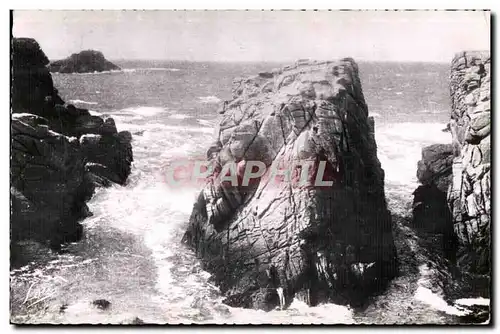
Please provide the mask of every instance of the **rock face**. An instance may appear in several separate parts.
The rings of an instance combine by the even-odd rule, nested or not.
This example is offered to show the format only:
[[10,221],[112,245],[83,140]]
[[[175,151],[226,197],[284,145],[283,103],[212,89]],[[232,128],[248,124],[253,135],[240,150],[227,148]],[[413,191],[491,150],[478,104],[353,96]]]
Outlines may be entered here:
[[422,185],[415,191],[413,216],[415,225],[436,232],[453,228],[453,236],[457,243],[454,258],[459,269],[464,273],[490,276],[490,257],[491,185],[491,135],[490,78],[491,69],[489,52],[463,52],[455,56],[452,62],[450,88],[452,109],[451,113],[450,130],[452,137],[452,145],[435,145],[424,148],[418,167],[417,175]]
[[453,150],[452,145],[436,144],[424,148],[422,151],[422,159],[418,162],[417,177],[419,181],[422,185],[417,188],[414,193],[413,214],[413,222],[414,226],[427,232],[436,233],[445,233],[450,236],[453,230],[451,218],[447,203],[447,191],[451,180],[452,172]]
[[15,39],[12,44],[12,75],[11,166],[10,180],[11,184],[11,240],[12,244],[22,240],[29,239],[48,244],[56,250],[62,243],[78,240],[82,234],[82,226],[77,222],[90,214],[85,202],[90,199],[96,185],[108,185],[112,183],[124,184],[130,172],[132,159],[131,136],[129,132],[117,132],[113,119],[104,119],[91,115],[87,110],[76,108],[72,105],[65,105],[54,87],[50,73],[47,67],[48,60],[36,41],[28,38]]
[[118,66],[105,59],[104,55],[101,52],[93,50],[86,50],[73,54],[69,57],[65,59],[55,61],[50,63],[50,72],[69,73],[88,73],[115,70],[121,70]]
[[491,232],[490,228],[491,216],[491,134],[490,77],[491,73],[490,52],[464,52],[456,55],[452,62],[450,91],[452,103],[451,126],[455,156],[452,169],[453,173],[452,181],[448,193],[448,202],[453,218],[454,228],[459,244],[457,259],[460,268],[473,273],[490,275],[490,260]]
[[[384,191],[384,174],[377,156],[373,118],[369,119],[356,64],[352,59],[343,59],[337,62],[319,62],[299,61],[293,66],[234,81],[233,100],[225,102],[219,112],[223,114],[213,146],[206,152],[215,172],[207,181],[196,202],[183,240],[194,249],[227,297],[225,301],[228,305],[269,310],[279,305],[286,308],[295,296],[313,305],[327,300],[354,305],[361,305],[367,296],[383,286],[396,273],[396,257],[391,228],[391,217],[387,209]],[[269,170],[288,169],[292,176],[291,180],[275,178],[266,174],[249,185],[221,183],[214,176],[224,173],[226,166],[237,163],[238,176],[241,181],[240,168],[244,168],[252,161],[262,161]],[[294,183],[293,178],[302,173],[297,163],[311,163],[305,184]],[[322,164],[326,167],[323,180],[333,181],[331,186],[318,186],[314,182]]]
[[454,258],[453,250],[455,246],[456,239],[454,235],[452,217],[447,202],[447,193],[452,175],[453,149],[452,144],[436,144],[424,148],[422,151],[422,159],[418,162],[417,177],[421,185],[414,191],[413,212],[413,226],[420,232],[424,233],[424,238],[429,238],[433,240],[437,249],[444,250],[448,258]]

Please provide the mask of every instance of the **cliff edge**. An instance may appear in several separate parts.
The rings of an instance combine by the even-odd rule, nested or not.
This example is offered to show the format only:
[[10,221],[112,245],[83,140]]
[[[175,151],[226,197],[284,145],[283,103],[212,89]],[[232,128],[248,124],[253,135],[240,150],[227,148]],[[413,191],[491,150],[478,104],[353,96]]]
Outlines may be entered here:
[[[374,119],[369,117],[358,74],[358,66],[351,58],[334,62],[299,61],[294,65],[234,81],[232,100],[224,102],[220,111],[223,115],[213,144],[207,152],[207,158],[213,167],[195,204],[183,240],[194,249],[225,295],[227,305],[269,310],[277,306],[287,307],[295,297],[313,305],[328,301],[361,306],[369,295],[380,289],[396,272],[396,255],[391,228],[391,217],[386,205],[384,190],[384,173],[378,160],[374,132]],[[256,165],[264,166],[268,172],[246,184],[242,182],[249,164],[251,172]],[[218,182],[217,178],[232,170],[227,166],[235,166],[238,183]],[[271,171],[286,170],[278,177]],[[327,182],[319,184],[318,179]]]
[[91,214],[85,202],[89,200],[93,194],[95,186],[104,186],[112,183],[125,184],[130,172],[133,159],[131,143],[132,136],[129,132],[118,132],[112,118],[103,119],[99,117],[90,115],[89,111],[65,104],[54,87],[48,67],[48,60],[36,41],[30,38],[14,38],[12,42],[11,121],[11,153],[10,168],[11,200],[11,244],[15,249],[17,242],[29,239],[47,244],[54,249],[59,249],[62,244],[80,239],[84,230],[78,221]]
[[454,157],[452,169],[452,179],[448,194],[448,202],[453,218],[454,228],[459,244],[457,261],[460,268],[473,273],[489,275],[491,268],[490,258],[491,236],[491,98],[491,65],[489,52],[463,52],[454,57],[451,68],[451,77],[450,90],[452,105],[451,121],[450,123],[454,148]]
[[417,175],[422,185],[414,193],[413,221],[416,227],[432,233],[434,238],[438,233],[443,236],[443,248],[447,259],[451,260],[452,267],[458,269],[457,279],[468,282],[462,285],[472,294],[489,297],[488,281],[491,273],[491,149],[491,127],[490,82],[491,72],[490,53],[466,51],[455,55],[451,65],[450,80],[451,113],[450,128],[453,144],[445,145],[434,145],[423,149],[421,162],[419,161]]

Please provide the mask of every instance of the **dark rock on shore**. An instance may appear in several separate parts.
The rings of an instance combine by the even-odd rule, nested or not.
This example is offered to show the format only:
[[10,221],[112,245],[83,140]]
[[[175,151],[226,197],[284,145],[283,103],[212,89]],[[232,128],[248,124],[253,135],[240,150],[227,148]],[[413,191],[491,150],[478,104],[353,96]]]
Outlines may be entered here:
[[73,54],[67,58],[51,62],[49,67],[51,72],[68,73],[89,73],[116,70],[121,70],[118,66],[105,59],[104,55],[101,52],[93,50],[86,50]]
[[102,310],[107,310],[111,305],[112,304],[108,301],[104,299],[97,299],[92,302],[93,305]]
[[447,204],[447,191],[451,180],[452,172],[453,150],[452,145],[436,144],[424,148],[422,151],[422,159],[418,162],[417,177],[419,181],[422,185],[417,188],[414,193],[413,212],[413,226],[426,233],[441,234],[446,245],[442,248],[449,248],[453,243],[453,226],[451,214]]
[[446,193],[451,180],[451,173],[453,157],[453,147],[449,144],[436,144],[424,148],[422,151],[422,159],[418,162],[417,177],[419,181],[424,185],[435,185],[438,189],[444,193]]
[[104,119],[92,115],[86,110],[65,104],[54,88],[51,75],[47,68],[48,60],[36,41],[28,38],[15,38],[12,42],[12,70],[11,171],[10,175],[11,189],[11,243],[29,239],[50,245],[54,249],[59,249],[61,244],[79,240],[83,233],[83,227],[77,222],[90,215],[86,202],[92,197],[95,185],[108,185],[112,183],[125,184],[130,171],[133,159],[131,143],[132,137],[129,132],[118,132],[112,118]]
[[491,145],[490,133],[491,129],[490,92],[490,75],[491,69],[489,52],[463,52],[456,55],[452,62],[450,88],[452,108],[449,126],[452,138],[452,145],[434,145],[424,148],[418,166],[417,176],[422,184],[414,193],[413,223],[415,227],[427,233],[428,237],[444,240],[441,248],[443,256],[450,261],[448,270],[453,274],[453,281],[448,282],[448,286],[454,285],[463,295],[489,298],[491,232],[490,228],[491,218]]
[[[391,228],[392,224],[384,193],[384,172],[377,157],[373,120],[369,118],[355,61],[347,58],[336,62],[322,62],[302,61],[286,68],[234,81],[233,100],[224,102],[219,113],[223,114],[214,143],[208,150],[208,158],[216,167],[214,177],[225,166],[234,162],[243,167],[251,160],[263,161],[267,167],[283,169],[305,161],[312,163],[306,186],[287,181],[275,182],[264,177],[249,186],[229,186],[212,179],[206,183],[195,204],[183,240],[194,249],[225,295],[227,305],[270,310],[277,306],[287,307],[295,296],[313,306],[326,300],[357,306],[363,304],[368,296],[381,289],[397,273],[396,254]],[[320,160],[327,166],[323,180],[332,180],[333,186],[313,186]],[[293,175],[301,174],[297,166],[291,170]]]

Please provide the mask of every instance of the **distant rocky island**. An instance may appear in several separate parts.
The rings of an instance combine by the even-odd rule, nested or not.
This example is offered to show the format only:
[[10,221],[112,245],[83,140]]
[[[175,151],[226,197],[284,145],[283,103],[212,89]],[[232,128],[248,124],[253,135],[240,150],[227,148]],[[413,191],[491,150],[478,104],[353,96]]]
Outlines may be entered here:
[[68,73],[89,73],[116,70],[120,70],[120,67],[107,60],[104,56],[102,52],[94,50],[84,50],[79,53],[75,53],[64,59],[51,62],[49,67],[51,72]]

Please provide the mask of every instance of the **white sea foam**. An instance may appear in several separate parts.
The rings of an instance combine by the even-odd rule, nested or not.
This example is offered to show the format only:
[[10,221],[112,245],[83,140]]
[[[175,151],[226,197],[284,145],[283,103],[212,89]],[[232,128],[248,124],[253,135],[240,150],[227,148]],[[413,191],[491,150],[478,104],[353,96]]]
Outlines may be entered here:
[[181,70],[177,68],[155,67],[150,67],[148,68],[126,68],[121,70],[125,73],[132,73],[140,71],[158,71],[177,72]]
[[490,299],[488,298],[484,298],[481,297],[477,298],[465,298],[459,299],[455,301],[455,304],[467,306],[477,305],[488,306],[490,305]]
[[159,107],[139,106],[137,107],[132,107],[124,109],[121,111],[129,112],[142,116],[149,117],[154,116],[158,114],[164,113],[166,110],[165,108]]
[[169,116],[169,118],[174,119],[178,119],[180,120],[190,118],[191,116],[183,114],[173,114]]
[[205,126],[214,126],[214,122],[206,120],[200,119],[199,118],[198,123]]
[[431,109],[420,109],[422,110],[418,110],[417,113],[434,114],[438,114],[445,113],[449,112],[447,110]]
[[149,67],[151,68],[145,68],[137,69],[137,70],[154,71],[163,71],[172,72],[176,72],[180,71],[180,69],[174,68],[155,67],[154,67]]
[[436,143],[451,144],[451,134],[441,131],[447,124],[437,123],[395,123],[397,124],[376,125],[376,129],[375,133],[378,149],[378,156],[384,170],[387,185],[405,186],[402,190],[411,192],[417,187],[416,171],[417,163],[421,157],[421,151],[423,147]]
[[376,112],[371,112],[370,111],[369,116],[376,118],[381,117],[381,114]]
[[419,272],[420,276],[419,280],[417,281],[418,287],[415,293],[415,299],[416,299],[430,306],[435,309],[446,313],[451,315],[462,316],[466,315],[469,313],[461,310],[454,306],[448,304],[438,293],[434,293],[431,289],[427,288],[432,286],[432,280],[433,272],[426,264],[422,264],[419,268]]
[[102,116],[102,113],[92,110],[89,110],[89,113],[93,116]]
[[164,130],[169,130],[169,136],[176,134],[181,134],[186,132],[191,133],[198,133],[213,134],[213,128],[203,127],[177,126],[158,123],[136,124],[132,123],[120,123],[120,129],[132,131],[144,130],[144,133],[160,132],[163,137],[157,139],[161,140],[165,138]]
[[97,102],[90,102],[82,100],[76,99],[68,101],[69,103],[80,104],[96,105],[99,103]]
[[467,315],[468,313],[453,306],[448,304],[444,299],[439,296],[431,291],[430,289],[426,288],[420,286],[415,293],[415,298],[420,301],[430,306],[435,309],[446,313],[451,315],[462,316]]
[[197,98],[199,99],[201,103],[210,104],[216,104],[222,102],[220,101],[222,100],[215,96],[203,96],[205,97],[201,97]]

